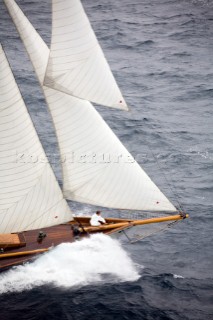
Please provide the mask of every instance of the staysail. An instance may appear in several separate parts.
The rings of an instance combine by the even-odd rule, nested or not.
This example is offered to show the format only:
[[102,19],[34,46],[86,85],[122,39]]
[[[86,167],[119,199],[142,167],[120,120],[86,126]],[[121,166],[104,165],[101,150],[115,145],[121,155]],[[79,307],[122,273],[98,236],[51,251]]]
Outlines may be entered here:
[[3,50],[0,45],[0,138],[0,233],[9,233],[35,229],[54,225],[72,220],[72,215],[66,202],[63,198],[60,188],[52,171],[49,165],[45,159],[45,154],[39,140],[36,132],[18,88]]
[[[45,46],[44,42],[13,0],[4,0],[15,24],[24,43],[44,91],[46,99],[54,124],[59,144],[63,173],[63,186],[64,194],[67,199],[108,207],[137,210],[170,211],[178,211],[152,181],[132,157],[95,109],[90,102],[70,96],[66,94],[42,85],[42,80],[44,76],[36,69],[36,64],[44,65],[48,55],[40,54],[39,49],[32,55],[33,49],[38,48],[40,45]],[[30,39],[36,39],[37,45]]]
[[106,106],[127,110],[127,106],[114,78],[93,30],[81,3],[80,0],[52,0],[52,35],[50,53],[44,84],[53,88],[71,95],[77,97]]

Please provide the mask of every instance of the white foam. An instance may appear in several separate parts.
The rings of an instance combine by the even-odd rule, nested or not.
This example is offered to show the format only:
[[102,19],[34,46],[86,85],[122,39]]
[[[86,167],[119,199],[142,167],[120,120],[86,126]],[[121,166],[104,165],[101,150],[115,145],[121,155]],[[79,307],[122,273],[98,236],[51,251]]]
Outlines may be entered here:
[[184,277],[180,275],[174,274],[173,273],[173,277],[176,279],[180,278],[183,279],[184,279]]
[[103,234],[97,234],[83,240],[72,243],[64,243],[56,247],[50,251],[38,257],[34,262],[25,264],[25,265],[16,267],[0,275],[0,293],[28,290],[40,285],[49,284],[62,287],[84,286],[93,283],[104,282],[135,281],[140,277],[136,266],[121,246],[119,242]]

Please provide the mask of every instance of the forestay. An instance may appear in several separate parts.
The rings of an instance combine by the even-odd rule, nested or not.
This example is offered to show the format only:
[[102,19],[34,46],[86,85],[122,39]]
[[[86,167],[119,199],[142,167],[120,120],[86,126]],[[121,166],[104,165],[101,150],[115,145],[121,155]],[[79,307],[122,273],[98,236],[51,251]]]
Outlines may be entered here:
[[53,173],[49,165],[46,160],[45,155],[35,130],[13,76],[5,55],[1,46],[0,47],[0,138],[0,233],[9,233],[35,229],[54,225],[71,220],[72,216]]
[[[69,199],[87,203],[109,207],[125,209],[165,211],[176,211],[176,209],[151,180],[136,162],[132,158],[126,149],[90,103],[55,90],[43,86],[44,93],[52,116],[59,144],[62,162],[64,183],[63,187],[65,196]],[[46,57],[38,51],[33,56],[31,46],[37,47],[27,39],[27,34],[23,26],[23,22],[26,18],[16,4],[12,1],[10,1],[9,11],[13,20],[14,21],[37,73],[36,66],[40,58],[40,64],[46,61]],[[27,27],[31,34],[37,32],[28,21]],[[44,43],[40,37],[36,37],[37,41]],[[39,79],[43,78],[43,74],[39,74]],[[33,60],[36,55],[36,61]]]
[[127,106],[118,87],[103,53],[80,1],[81,0],[52,0],[52,33],[51,46],[49,60],[44,84],[53,88],[71,95],[77,97],[106,106],[127,110]]

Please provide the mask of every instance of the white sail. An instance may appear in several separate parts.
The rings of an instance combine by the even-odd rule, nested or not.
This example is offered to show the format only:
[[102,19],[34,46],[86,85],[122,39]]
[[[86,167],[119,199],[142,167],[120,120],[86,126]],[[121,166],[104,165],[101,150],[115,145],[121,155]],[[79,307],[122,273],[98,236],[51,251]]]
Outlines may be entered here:
[[[109,207],[125,209],[165,211],[176,211],[176,209],[151,180],[136,162],[132,160],[131,156],[122,144],[90,103],[55,90],[43,86],[44,93],[52,116],[59,144],[62,162],[64,183],[63,187],[65,196],[69,199],[87,203]],[[36,71],[36,64],[40,60],[46,61],[46,57],[38,52],[31,55],[31,46],[30,41],[26,40],[27,36],[22,25],[26,18],[13,0],[4,0],[8,4],[8,9],[12,18],[15,23]],[[28,20],[27,28],[32,33],[37,33]],[[36,63],[33,58],[36,53]],[[41,38],[37,39],[39,42],[43,41]],[[40,73],[40,80],[43,76]]]
[[[62,161],[64,181],[63,188],[64,194],[67,199],[108,207],[124,209],[146,210],[161,211],[171,211],[176,210],[172,204],[166,198],[132,157],[91,104],[74,99],[71,101],[70,97],[59,93],[56,95],[54,91],[50,92],[45,90],[47,100],[49,104],[52,115],[55,120],[55,125],[62,157]],[[60,107],[58,106],[56,98],[60,104]]]
[[106,60],[85,12],[81,4],[80,0],[52,0],[52,34],[50,54],[46,75],[44,83],[45,85],[76,97],[107,106],[127,110],[127,106],[121,93],[112,74],[109,66]]
[[16,232],[41,228],[58,224],[71,220],[72,216],[53,173],[49,165],[45,159],[45,155],[35,130],[13,76],[5,55],[0,45],[0,148],[0,233],[5,233]]

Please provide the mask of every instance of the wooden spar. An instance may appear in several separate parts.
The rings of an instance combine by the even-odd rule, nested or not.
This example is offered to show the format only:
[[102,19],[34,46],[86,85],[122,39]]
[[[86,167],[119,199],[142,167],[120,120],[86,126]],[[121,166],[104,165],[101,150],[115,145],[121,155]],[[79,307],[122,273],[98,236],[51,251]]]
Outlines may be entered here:
[[12,253],[0,254],[0,259],[14,257],[22,256],[26,255],[30,255],[40,253],[41,253],[51,250],[48,248],[44,248],[42,249],[33,250],[29,251],[25,251]]
[[91,226],[87,227],[84,227],[84,230],[80,228],[80,231],[83,232],[89,232],[100,231],[118,228],[132,226],[144,225],[147,224],[164,222],[171,221],[183,220],[184,218],[188,218],[189,216],[187,213],[183,218],[183,216],[179,214],[177,215],[167,216],[163,217],[153,218],[141,220],[134,220],[130,222],[125,222],[110,224],[106,224],[95,227]]

